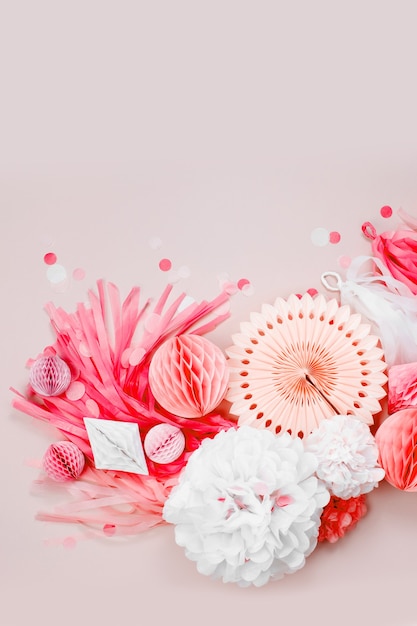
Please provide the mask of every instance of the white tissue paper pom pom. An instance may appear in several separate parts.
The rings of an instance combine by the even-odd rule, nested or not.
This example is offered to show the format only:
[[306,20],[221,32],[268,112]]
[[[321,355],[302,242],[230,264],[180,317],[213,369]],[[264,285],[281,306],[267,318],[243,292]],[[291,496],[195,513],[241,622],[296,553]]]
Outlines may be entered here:
[[317,476],[321,479],[332,494],[343,499],[347,499],[371,492],[384,477],[384,470],[378,465],[378,448],[374,438],[368,426],[353,416],[347,415],[336,415],[321,422],[317,429],[312,432],[305,440],[305,449],[317,456],[318,460]]
[[174,487],[164,506],[163,516],[166,521],[175,524],[175,536],[177,544],[184,547],[187,558],[196,561],[198,572],[226,582],[234,582],[241,586],[258,586],[303,568],[306,558],[316,547],[322,509],[329,502],[329,493],[316,476],[317,458],[306,451],[300,438],[293,438],[287,433],[277,436],[268,430],[260,430],[243,425],[237,430],[233,428],[219,433],[212,439],[207,438],[191,456],[180,477],[178,485]]

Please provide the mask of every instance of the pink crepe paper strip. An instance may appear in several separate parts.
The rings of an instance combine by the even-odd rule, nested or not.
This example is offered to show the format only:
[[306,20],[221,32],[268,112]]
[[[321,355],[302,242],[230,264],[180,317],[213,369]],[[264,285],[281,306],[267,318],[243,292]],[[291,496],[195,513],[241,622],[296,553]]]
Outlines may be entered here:
[[[129,504],[129,525],[141,530],[161,522],[162,505],[169,491],[192,452],[199,447],[203,438],[215,436],[219,431],[235,425],[233,421],[214,412],[200,420],[181,418],[155,405],[155,401],[148,382],[149,365],[155,351],[167,338],[184,333],[204,334],[216,328],[230,313],[223,308],[229,302],[229,294],[222,292],[210,302],[194,303],[181,310],[181,306],[186,295],[182,293],[172,304],[166,305],[173,286],[168,285],[151,311],[149,301],[140,307],[140,289],[134,286],[122,304],[117,286],[100,280],[97,284],[99,294],[89,291],[90,309],[80,302],[75,312],[70,314],[50,303],[46,306],[56,337],[56,343],[47,352],[56,354],[67,363],[85,390],[85,394],[77,394],[76,399],[64,395],[44,398],[30,392],[25,396],[15,390],[14,407],[37,419],[45,421],[56,427],[67,439],[77,445],[86,457],[86,467],[80,479],[73,485],[64,487],[79,495],[73,511],[60,513],[56,519],[89,523],[91,516],[84,515],[87,508],[106,509],[114,499],[120,504]],[[156,464],[148,460],[149,477],[97,469],[93,468],[93,457],[83,418],[90,416],[137,423],[143,440],[150,428],[162,422],[181,428],[186,440],[186,451],[179,459],[168,464]],[[96,523],[112,523],[105,512],[93,516]],[[111,519],[125,519],[112,509]],[[94,406],[94,415],[90,413]]]
[[374,256],[379,257],[384,263],[393,277],[403,282],[415,294],[417,294],[417,219],[410,216],[404,211],[400,209],[398,214],[404,223],[404,227],[382,233],[378,235],[373,225],[366,221],[361,228],[366,237],[372,240],[372,249]]
[[379,428],[375,437],[379,450],[380,463],[385,471],[385,478],[393,486],[401,490],[413,492],[417,490],[417,408],[409,408],[397,412],[386,419]]
[[388,413],[392,414],[403,409],[410,407],[417,407],[417,362],[392,366],[388,372]]

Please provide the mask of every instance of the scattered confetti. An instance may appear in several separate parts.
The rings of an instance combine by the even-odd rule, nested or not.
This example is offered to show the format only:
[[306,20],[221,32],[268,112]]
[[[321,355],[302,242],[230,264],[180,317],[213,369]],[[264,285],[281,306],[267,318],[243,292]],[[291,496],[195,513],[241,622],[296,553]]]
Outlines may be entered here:
[[131,366],[135,366],[139,364],[146,353],[145,349],[142,347],[136,347],[130,354],[128,359],[129,363]]
[[254,294],[254,288],[252,284],[251,283],[247,283],[249,284],[246,284],[242,287],[241,292],[246,296],[250,296]]
[[238,285],[239,290],[242,290],[245,286],[250,284],[250,281],[244,277],[237,282],[237,287]]
[[66,548],[73,548],[76,546],[77,542],[76,538],[71,536],[67,536],[62,542],[62,545]]
[[112,536],[115,534],[116,530],[116,529],[115,525],[109,524],[105,524],[103,527],[103,533],[107,536]]
[[77,268],[73,270],[73,274],[72,275],[74,280],[80,281],[84,279],[86,274],[85,270],[81,268]]
[[172,264],[171,260],[167,258],[162,258],[159,263],[159,267],[161,270],[162,271],[168,271],[172,268]]
[[[145,329],[148,333],[152,333],[156,331],[157,328],[161,321],[161,316],[155,313],[152,313],[146,320],[144,325]],[[130,362],[131,356],[130,354],[129,358],[129,362]]]
[[383,218],[387,218],[391,217],[393,212],[391,207],[387,205],[385,205],[380,209],[380,213]]
[[53,264],[48,267],[47,272],[47,277],[50,283],[55,284],[61,283],[67,279],[67,274],[66,270],[62,265],[58,264]]
[[90,398],[86,400],[86,408],[90,415],[94,417],[99,417],[100,413],[100,409],[98,404],[97,403],[97,402]]
[[180,266],[178,270],[178,276],[181,278],[188,278],[191,274],[191,272],[188,266]]
[[92,354],[87,344],[83,342],[81,342],[79,346],[79,351],[82,356],[89,358],[93,355]]
[[76,401],[80,399],[84,396],[85,392],[85,386],[82,382],[78,381],[75,381],[70,385],[66,392],[66,397],[71,401]]
[[343,255],[338,258],[338,263],[340,267],[345,269],[349,267],[351,263],[351,259],[349,256]]
[[44,255],[43,259],[46,265],[54,265],[57,261],[57,257],[55,253],[51,252],[49,252]]
[[341,237],[340,233],[336,231],[332,231],[331,233],[330,231],[329,239],[330,243],[335,244],[339,243],[341,239]]
[[323,247],[329,243],[329,232],[327,229],[320,227],[314,229],[311,233],[311,240],[314,246]]

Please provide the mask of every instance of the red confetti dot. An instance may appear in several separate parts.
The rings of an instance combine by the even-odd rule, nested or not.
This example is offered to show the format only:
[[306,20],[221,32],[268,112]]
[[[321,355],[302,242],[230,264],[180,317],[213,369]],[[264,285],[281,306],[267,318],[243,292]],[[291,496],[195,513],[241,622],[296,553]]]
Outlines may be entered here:
[[318,293],[317,289],[313,288],[311,288],[307,290],[307,293],[312,297],[316,296]]
[[164,271],[169,271],[172,267],[172,263],[170,260],[170,259],[165,258],[160,260],[159,265],[160,270],[166,272]]
[[103,533],[107,536],[112,536],[115,534],[116,530],[116,526],[111,524],[105,524],[103,527]]
[[55,253],[49,252],[44,255],[43,259],[46,265],[54,265],[57,261],[57,257]]
[[245,286],[250,284],[250,281],[244,277],[237,282],[238,289],[241,290],[245,287]]
[[380,209],[380,213],[383,218],[387,218],[391,217],[393,212],[391,207],[387,205],[385,205]]
[[330,243],[335,244],[339,243],[341,239],[341,237],[340,233],[336,231],[332,231],[331,233],[330,231],[329,239]]

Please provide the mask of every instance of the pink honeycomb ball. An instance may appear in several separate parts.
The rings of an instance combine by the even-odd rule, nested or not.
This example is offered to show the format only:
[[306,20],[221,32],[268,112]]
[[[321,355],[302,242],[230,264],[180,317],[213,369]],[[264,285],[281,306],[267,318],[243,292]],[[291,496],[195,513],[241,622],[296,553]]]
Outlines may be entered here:
[[69,386],[71,382],[71,374],[70,369],[66,363],[57,355],[41,357],[37,359],[31,368],[29,378],[30,385],[36,393],[42,396],[56,396],[62,394]]
[[400,410],[386,418],[377,431],[375,437],[379,450],[379,461],[385,472],[385,479],[394,487],[401,490],[411,492],[417,492],[417,407],[412,407]]
[[80,476],[84,468],[85,462],[85,458],[83,453],[74,443],[67,441],[61,441],[50,445],[45,454],[43,460],[43,467],[47,475],[52,479],[60,482],[74,480]]
[[178,459],[184,451],[185,445],[185,438],[183,432],[178,428],[172,425],[166,424],[158,424],[150,429],[145,437],[144,444],[145,452],[149,459],[156,463],[163,464],[168,464]]
[[184,334],[169,339],[161,345],[155,353],[150,364],[149,377],[149,382],[152,393],[159,404],[168,411],[175,415],[186,418],[197,418],[208,414],[214,410],[223,399],[227,390],[229,375],[225,356],[217,346],[205,338],[195,334]]

